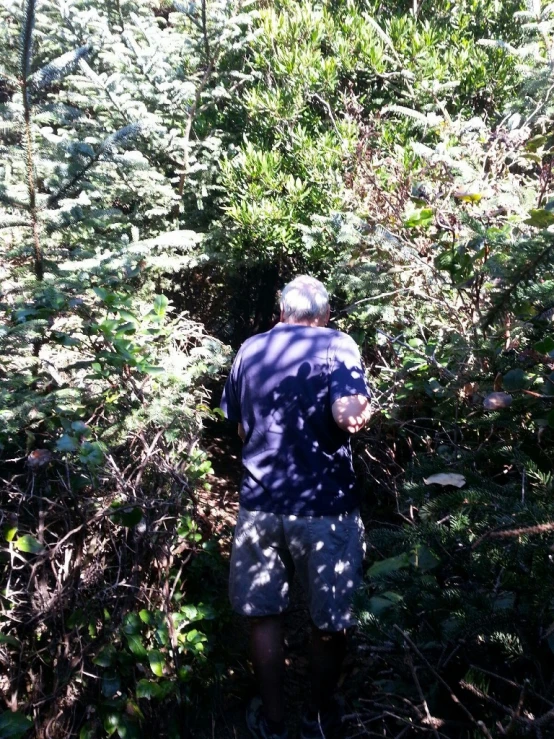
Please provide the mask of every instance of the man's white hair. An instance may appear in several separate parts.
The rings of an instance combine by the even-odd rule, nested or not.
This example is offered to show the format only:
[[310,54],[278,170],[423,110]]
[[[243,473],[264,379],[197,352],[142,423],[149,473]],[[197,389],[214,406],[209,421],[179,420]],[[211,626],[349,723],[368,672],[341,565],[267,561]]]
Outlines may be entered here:
[[297,277],[285,286],[281,294],[280,306],[283,313],[284,320],[313,321],[325,318],[329,307],[329,297],[326,288],[319,280],[307,275],[302,275]]

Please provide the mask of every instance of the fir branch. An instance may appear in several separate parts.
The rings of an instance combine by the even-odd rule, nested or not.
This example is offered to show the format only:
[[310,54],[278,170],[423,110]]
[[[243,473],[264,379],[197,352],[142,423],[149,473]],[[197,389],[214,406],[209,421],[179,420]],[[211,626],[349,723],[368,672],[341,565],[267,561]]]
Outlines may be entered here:
[[[483,329],[487,329],[491,324],[506,309],[510,302],[515,291],[522,285],[531,281],[541,265],[552,257],[552,253],[554,249],[554,236],[548,232],[543,231],[540,237],[528,243],[532,246],[546,243],[548,244],[523,266],[516,265],[511,276],[504,281],[509,284],[500,295],[485,316],[482,323]],[[525,248],[525,242],[515,246],[514,253],[519,248]]]
[[9,74],[3,69],[5,68],[0,67],[0,79],[4,79],[16,86],[20,86],[18,80]]
[[87,57],[92,48],[89,43],[75,50],[66,53],[53,60],[30,76],[28,80],[29,87],[34,91],[39,91],[61,79],[75,67],[81,59]]
[[0,190],[0,203],[4,204],[5,206],[20,209],[26,210],[28,208],[28,204],[15,198]]
[[0,120],[0,134],[4,134],[18,127],[17,122],[13,121]]
[[17,227],[30,227],[31,225],[28,220],[18,215],[0,214],[0,229],[10,228]]
[[139,121],[123,127],[106,138],[97,151],[83,167],[75,173],[71,179],[67,182],[55,193],[49,196],[47,203],[48,208],[56,206],[60,200],[73,190],[73,189],[85,175],[99,160],[102,155],[111,155],[116,152],[117,144],[135,136],[142,130],[142,125]]
[[21,54],[20,66],[21,72],[21,77],[24,85],[26,86],[28,80],[31,63],[32,51],[32,41],[34,26],[37,0],[27,0],[25,4],[24,13],[24,23],[20,42]]
[[106,138],[100,147],[99,154],[112,154],[116,152],[116,145],[128,139],[133,138],[139,134],[143,128],[143,125],[139,122],[135,122],[127,125],[118,130]]

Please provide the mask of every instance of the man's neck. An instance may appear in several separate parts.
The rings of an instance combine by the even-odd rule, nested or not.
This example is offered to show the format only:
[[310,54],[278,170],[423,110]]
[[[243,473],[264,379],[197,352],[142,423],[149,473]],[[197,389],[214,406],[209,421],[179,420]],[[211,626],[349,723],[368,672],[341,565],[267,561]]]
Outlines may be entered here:
[[289,320],[285,320],[280,322],[286,325],[306,326],[309,327],[323,327],[323,324],[318,321],[305,321]]

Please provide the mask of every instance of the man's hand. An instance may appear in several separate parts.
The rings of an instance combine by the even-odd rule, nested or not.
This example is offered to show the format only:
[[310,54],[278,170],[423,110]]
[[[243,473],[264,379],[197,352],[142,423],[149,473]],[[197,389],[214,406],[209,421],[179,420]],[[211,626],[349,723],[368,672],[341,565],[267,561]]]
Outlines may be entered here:
[[339,398],[332,404],[332,413],[335,423],[343,430],[349,433],[355,433],[361,430],[367,423],[371,415],[370,406],[367,397],[360,395],[353,395]]

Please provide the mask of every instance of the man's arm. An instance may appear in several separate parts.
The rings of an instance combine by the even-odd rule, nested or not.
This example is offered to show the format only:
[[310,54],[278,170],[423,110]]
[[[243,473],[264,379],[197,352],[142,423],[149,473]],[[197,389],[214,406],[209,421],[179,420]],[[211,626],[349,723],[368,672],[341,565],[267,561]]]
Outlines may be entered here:
[[339,398],[332,404],[332,413],[334,421],[342,430],[352,434],[361,430],[367,423],[371,415],[370,405],[367,398],[363,395],[352,395]]

